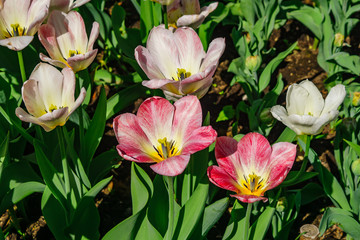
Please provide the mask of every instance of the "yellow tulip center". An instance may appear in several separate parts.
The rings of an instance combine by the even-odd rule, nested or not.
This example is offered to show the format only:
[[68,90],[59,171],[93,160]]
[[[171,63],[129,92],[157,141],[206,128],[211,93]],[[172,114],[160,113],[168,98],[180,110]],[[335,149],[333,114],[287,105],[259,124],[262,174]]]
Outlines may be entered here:
[[158,142],[159,144],[156,148],[153,144],[153,148],[154,148],[156,152],[155,159],[156,162],[160,162],[164,160],[173,156],[179,155],[180,153],[179,149],[178,149],[174,140],[168,141],[166,137],[162,139],[158,139]]
[[47,113],[50,112],[50,113],[54,111],[55,110],[62,109],[63,107],[64,106],[60,106],[59,109],[56,105],[52,104],[50,105],[48,110],[45,109],[46,114]]
[[5,38],[9,38],[18,36],[22,36],[26,35],[26,28],[24,27],[19,27],[21,26],[17,23],[15,24],[11,24],[11,29],[6,29],[6,32],[4,34]]
[[174,77],[171,78],[175,81],[180,81],[185,79],[191,76],[191,73],[186,71],[185,69],[181,68],[177,68],[177,75],[174,79]]
[[80,54],[80,51],[76,50],[69,50],[69,57],[72,57],[76,55]]
[[241,194],[249,195],[262,196],[263,194],[266,190],[266,185],[265,187],[266,181],[265,179],[260,177],[253,173],[247,176],[243,175],[243,178],[240,184],[240,188]]

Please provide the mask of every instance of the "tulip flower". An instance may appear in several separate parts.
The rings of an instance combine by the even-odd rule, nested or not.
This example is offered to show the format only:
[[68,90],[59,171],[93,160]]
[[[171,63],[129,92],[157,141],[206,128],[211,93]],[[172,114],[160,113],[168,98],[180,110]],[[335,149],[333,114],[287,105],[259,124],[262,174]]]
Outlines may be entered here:
[[199,0],[175,0],[168,8],[167,12],[168,14],[168,20],[170,24],[176,24],[177,27],[187,26],[191,27],[195,29],[199,27],[206,17],[217,8],[219,2],[212,3],[208,6],[206,6],[200,9],[200,5]]
[[280,142],[275,144],[271,147],[269,143],[265,137],[258,133],[249,133],[238,142],[232,138],[228,137],[220,137],[216,139],[215,156],[219,166],[210,166],[207,171],[208,176],[211,182],[217,186],[231,191],[237,194],[230,195],[241,201],[247,203],[252,203],[260,200],[267,201],[267,199],[264,195],[265,191],[272,189],[279,185],[286,177],[292,166],[296,155],[296,145],[288,142]]
[[190,28],[179,28],[174,32],[161,26],[152,29],[149,35],[147,43],[147,47],[138,46],[135,50],[135,58],[150,80],[141,82],[143,85],[152,89],[162,89],[166,97],[171,100],[175,100],[187,95],[194,95],[200,98],[205,95],[212,83],[212,77],[217,67],[219,59],[225,48],[225,42],[224,38],[216,38],[210,43],[207,54],[203,49],[200,39],[194,30]]
[[40,59],[60,68],[70,67],[75,72],[85,69],[92,63],[97,53],[97,49],[93,49],[93,45],[99,34],[99,24],[94,21],[90,37],[88,40],[83,19],[79,13],[74,11],[67,14],[56,10],[51,12],[47,24],[42,25],[39,30],[39,39],[47,51],[50,56],[50,58],[41,53],[40,54]]
[[22,108],[18,107],[16,110],[16,115],[23,121],[33,123],[42,126],[47,133],[52,130],[57,126],[63,126],[77,107],[79,107],[85,98],[86,92],[82,87],[79,97],[74,101],[75,81],[75,73],[69,68],[64,68],[61,73],[54,67],[48,64],[40,63],[34,69],[29,79],[24,84],[22,88],[22,97],[25,104],[26,108],[29,113],[25,112]]
[[157,174],[168,176],[175,176],[181,174],[186,167],[190,159],[190,155],[207,147],[215,141],[217,133],[211,126],[201,127],[202,121],[202,112],[199,100],[194,96],[188,96],[176,101],[173,106],[166,99],[159,97],[155,97],[149,98],[142,103],[138,110],[137,115],[125,113],[118,116],[113,120],[113,125],[116,137],[119,143],[117,146],[117,151],[124,159],[137,162],[152,163],[156,163],[150,166]]
[[66,13],[70,11],[75,8],[79,7],[85,4],[91,0],[55,0],[51,0],[50,5],[50,9],[53,10],[58,10]]
[[173,0],[151,0],[158,3],[162,5],[166,5],[167,6],[173,3],[175,1]]
[[30,44],[33,39],[33,37],[48,14],[50,0],[0,0],[0,45],[7,47],[11,50],[20,51]]
[[272,115],[299,135],[315,135],[320,133],[324,126],[336,118],[339,113],[337,109],[344,100],[346,93],[344,85],[339,84],[332,88],[325,100],[325,102],[320,92],[314,84],[308,80],[304,80],[299,84],[294,84],[289,87],[286,97],[286,109],[279,105],[272,107],[271,111]]

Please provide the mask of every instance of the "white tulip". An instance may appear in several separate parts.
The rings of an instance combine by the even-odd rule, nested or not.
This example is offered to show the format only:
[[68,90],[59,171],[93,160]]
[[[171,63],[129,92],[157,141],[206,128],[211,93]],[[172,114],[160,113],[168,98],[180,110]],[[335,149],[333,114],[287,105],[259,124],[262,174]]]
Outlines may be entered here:
[[336,118],[339,113],[337,109],[343,101],[346,95],[345,86],[341,84],[339,84],[332,88],[325,100],[323,98],[320,92],[312,82],[308,80],[304,80],[299,84],[294,84],[289,87],[286,97],[286,109],[278,104],[270,109],[273,117],[280,121],[294,131],[299,135],[315,135],[320,133],[324,126]]

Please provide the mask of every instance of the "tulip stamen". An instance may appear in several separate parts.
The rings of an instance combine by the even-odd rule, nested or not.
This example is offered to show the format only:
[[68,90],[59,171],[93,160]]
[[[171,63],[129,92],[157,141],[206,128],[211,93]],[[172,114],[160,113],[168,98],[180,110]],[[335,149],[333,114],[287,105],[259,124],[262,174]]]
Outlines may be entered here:
[[191,73],[186,71],[185,69],[181,68],[177,68],[177,78],[172,77],[173,80],[176,81],[181,81],[191,76]]
[[76,55],[80,54],[80,51],[76,50],[69,50],[69,57],[72,57]]
[[157,147],[153,146],[157,154],[161,159],[160,161],[162,161],[163,160],[179,154],[179,150],[176,147],[175,142],[174,140],[168,141],[166,137],[162,139],[159,139],[158,141],[160,145]]
[[243,180],[241,184],[241,188],[242,186],[246,189],[240,189],[242,193],[249,194],[260,196],[266,189],[264,183],[263,185],[263,181],[264,179],[254,173],[251,174],[249,174],[248,177],[245,175],[243,175]]
[[25,35],[25,31],[26,31],[25,27],[23,28],[22,29],[18,23],[15,24],[11,24],[12,31],[10,33],[8,30],[8,32],[10,35],[10,37],[21,36]]

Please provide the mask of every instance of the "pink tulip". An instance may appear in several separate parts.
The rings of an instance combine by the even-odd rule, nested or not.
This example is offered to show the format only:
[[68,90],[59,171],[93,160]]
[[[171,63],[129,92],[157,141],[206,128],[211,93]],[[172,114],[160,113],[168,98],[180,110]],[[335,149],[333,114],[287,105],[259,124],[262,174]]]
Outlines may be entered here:
[[191,27],[195,29],[199,27],[206,17],[217,8],[218,2],[211,3],[211,4],[200,9],[200,5],[199,0],[175,0],[168,8],[167,12],[168,14],[168,20],[170,24],[175,24],[179,27],[183,26],[187,26]]
[[33,39],[33,37],[48,14],[48,11],[50,0],[0,0],[0,45],[7,47],[12,50],[19,51],[23,49],[30,44]]
[[155,97],[149,98],[142,103],[138,110],[137,115],[125,113],[118,116],[113,120],[113,125],[116,137],[119,143],[117,147],[118,152],[124,159],[137,162],[152,163],[156,163],[150,166],[155,172],[161,175],[174,176],[181,174],[186,167],[190,159],[190,155],[207,147],[215,141],[217,133],[211,126],[202,127],[202,112],[199,100],[194,96],[188,96],[176,101],[173,106],[166,99],[159,97]]
[[263,192],[274,188],[280,184],[286,177],[292,166],[296,155],[296,145],[286,142],[276,143],[271,147],[267,139],[260,134],[256,133],[249,133],[242,138],[239,142],[229,137],[221,137],[217,138],[215,149],[215,157],[219,166],[209,166],[207,173],[209,178],[212,183],[219,187],[235,192],[232,196],[243,202],[250,203],[261,200],[268,201]]
[[73,11],[67,14],[56,10],[51,13],[47,23],[41,26],[39,30],[39,39],[47,51],[50,56],[50,58],[41,53],[40,54],[40,59],[60,68],[70,67],[75,72],[85,69],[92,63],[97,53],[97,49],[93,49],[93,45],[99,34],[99,24],[94,21],[89,40],[87,36],[84,22],[81,16],[78,12]]
[[75,109],[79,107],[85,98],[86,92],[83,87],[79,96],[75,101],[74,97],[75,85],[75,74],[71,69],[67,68],[63,69],[61,73],[54,67],[48,64],[41,63],[36,66],[29,79],[24,84],[22,88],[22,95],[26,108],[29,113],[25,112],[22,108],[18,107],[16,110],[16,115],[23,121],[33,123],[42,126],[46,132],[53,130],[57,126],[63,126]]
[[79,7],[85,4],[91,0],[55,0],[51,0],[50,5],[50,9],[53,10],[58,10],[66,13],[70,11],[75,8]]
[[152,89],[162,89],[166,97],[171,100],[175,100],[187,95],[194,95],[200,98],[205,95],[212,83],[212,77],[217,67],[219,59],[224,51],[225,47],[225,38],[216,38],[211,42],[207,53],[205,53],[200,39],[194,30],[190,28],[178,28],[175,32],[160,26],[152,29],[149,35],[146,48],[139,45],[135,50],[135,57],[137,61],[150,80],[142,83],[145,86]]

